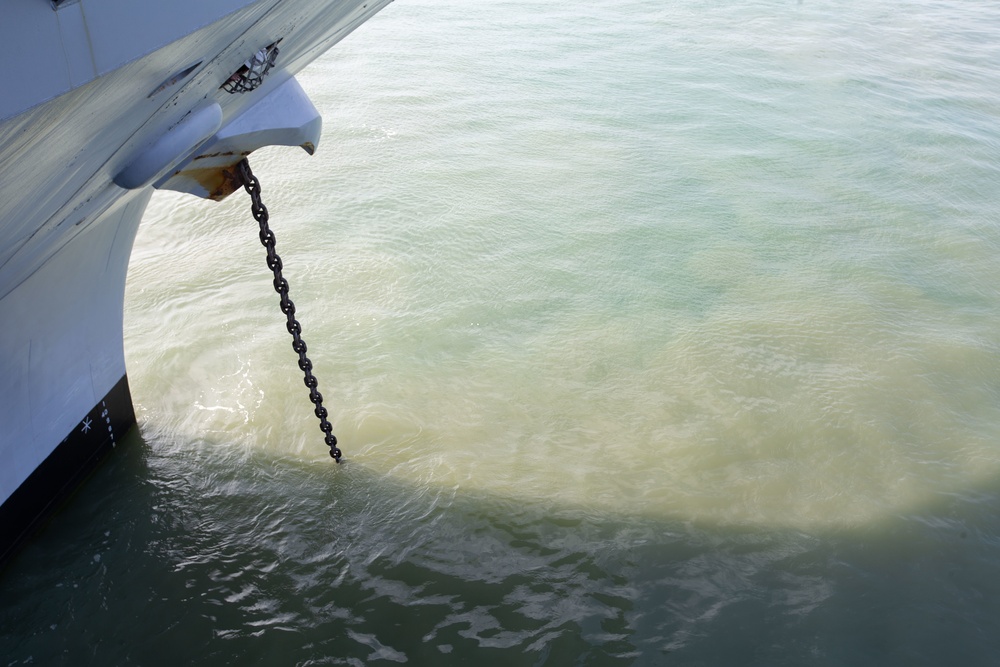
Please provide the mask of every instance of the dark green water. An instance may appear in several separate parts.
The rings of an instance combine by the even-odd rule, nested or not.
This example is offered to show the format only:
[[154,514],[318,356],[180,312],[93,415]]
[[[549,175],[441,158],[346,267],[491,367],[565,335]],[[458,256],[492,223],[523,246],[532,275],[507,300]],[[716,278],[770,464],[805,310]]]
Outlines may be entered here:
[[992,665],[1000,647],[1000,135],[1000,6],[985,2],[824,3],[610,2],[560,6],[513,0],[452,4],[399,0],[300,77],[324,116],[324,138],[316,157],[276,149],[253,156],[314,364],[349,463],[336,468],[327,457],[295,364],[244,197],[217,205],[158,193],[142,226],[131,264],[126,309],[126,353],[140,429],[0,578],[0,664],[221,664],[784,665]]
[[136,436],[20,558],[3,578],[3,645],[10,664],[381,664],[608,664],[989,664],[997,641],[996,489],[968,489],[964,498],[942,497],[938,504],[856,529],[806,531],[622,516],[518,498],[420,489],[349,465],[339,470],[255,453],[227,466],[155,454]]

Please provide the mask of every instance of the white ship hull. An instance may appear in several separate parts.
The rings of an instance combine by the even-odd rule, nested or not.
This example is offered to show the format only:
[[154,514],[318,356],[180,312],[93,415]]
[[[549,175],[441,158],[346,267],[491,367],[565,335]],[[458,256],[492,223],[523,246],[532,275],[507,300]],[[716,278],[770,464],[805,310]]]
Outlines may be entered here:
[[[170,3],[137,3],[130,0],[72,0],[54,5],[48,0],[7,0],[0,25],[0,35],[9,59],[0,77],[6,94],[0,97],[0,563],[10,556],[51,510],[135,424],[127,382],[122,337],[124,286],[133,239],[155,185],[219,199],[234,187],[228,167],[254,148],[270,143],[301,145],[310,151],[318,140],[319,118],[291,77],[299,70],[383,7],[390,0],[180,0]],[[277,43],[281,50],[259,89],[233,95],[220,88],[253,54]]]

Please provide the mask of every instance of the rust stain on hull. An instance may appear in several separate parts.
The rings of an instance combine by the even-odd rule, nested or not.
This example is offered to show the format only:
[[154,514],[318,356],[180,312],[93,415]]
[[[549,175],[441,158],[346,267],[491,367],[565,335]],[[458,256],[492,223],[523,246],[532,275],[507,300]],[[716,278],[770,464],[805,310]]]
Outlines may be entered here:
[[237,164],[240,159],[249,155],[253,151],[244,151],[238,153],[234,151],[230,151],[226,152],[221,152],[201,154],[193,158],[192,157],[192,162],[200,160],[230,157],[236,158],[237,162],[233,164]]
[[208,192],[208,198],[217,201],[221,201],[243,186],[237,167],[240,158],[231,165],[222,167],[194,168],[189,168],[182,171],[179,175],[197,182]]

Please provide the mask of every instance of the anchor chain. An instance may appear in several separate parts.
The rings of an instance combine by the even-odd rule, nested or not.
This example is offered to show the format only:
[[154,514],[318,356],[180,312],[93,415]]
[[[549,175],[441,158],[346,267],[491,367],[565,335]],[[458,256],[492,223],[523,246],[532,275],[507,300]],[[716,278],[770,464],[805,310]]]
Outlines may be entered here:
[[322,395],[317,389],[318,381],[312,372],[312,363],[306,355],[307,347],[301,336],[301,325],[295,318],[295,305],[288,296],[289,285],[282,275],[282,262],[275,250],[276,239],[269,227],[269,218],[267,210],[260,198],[261,189],[259,181],[253,174],[247,160],[243,159],[238,165],[238,171],[244,187],[252,201],[251,211],[260,228],[259,238],[267,253],[267,264],[274,274],[273,285],[275,290],[280,296],[280,307],[287,319],[286,328],[293,338],[292,347],[299,357],[298,365],[304,374],[304,382],[310,393],[310,400],[315,406],[314,412],[320,422],[320,429],[325,433],[325,442],[330,448],[330,456],[339,463],[343,453],[337,446],[337,439],[332,432],[332,425],[328,420],[328,411],[322,404]]

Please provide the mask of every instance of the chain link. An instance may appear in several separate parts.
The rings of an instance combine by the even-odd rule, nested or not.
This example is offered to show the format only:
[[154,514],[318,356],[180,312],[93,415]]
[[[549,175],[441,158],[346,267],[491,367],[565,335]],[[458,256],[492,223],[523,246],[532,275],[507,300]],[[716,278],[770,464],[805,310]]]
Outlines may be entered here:
[[295,318],[295,305],[288,296],[289,285],[282,275],[282,262],[275,250],[276,237],[269,227],[269,218],[267,210],[260,198],[261,188],[258,179],[253,175],[248,162],[245,158],[238,165],[239,174],[245,189],[251,197],[252,204],[251,211],[260,228],[259,238],[267,253],[267,265],[274,274],[273,287],[280,296],[280,309],[287,317],[286,328],[293,338],[292,347],[299,357],[298,365],[304,374],[304,382],[310,393],[310,400],[315,406],[314,412],[320,422],[320,429],[325,433],[325,442],[330,448],[330,456],[339,463],[343,454],[337,446],[337,439],[332,433],[332,424],[327,420],[328,412],[322,404],[322,395],[317,389],[318,381],[312,372],[312,363],[306,355],[307,347],[301,336],[301,325]]

